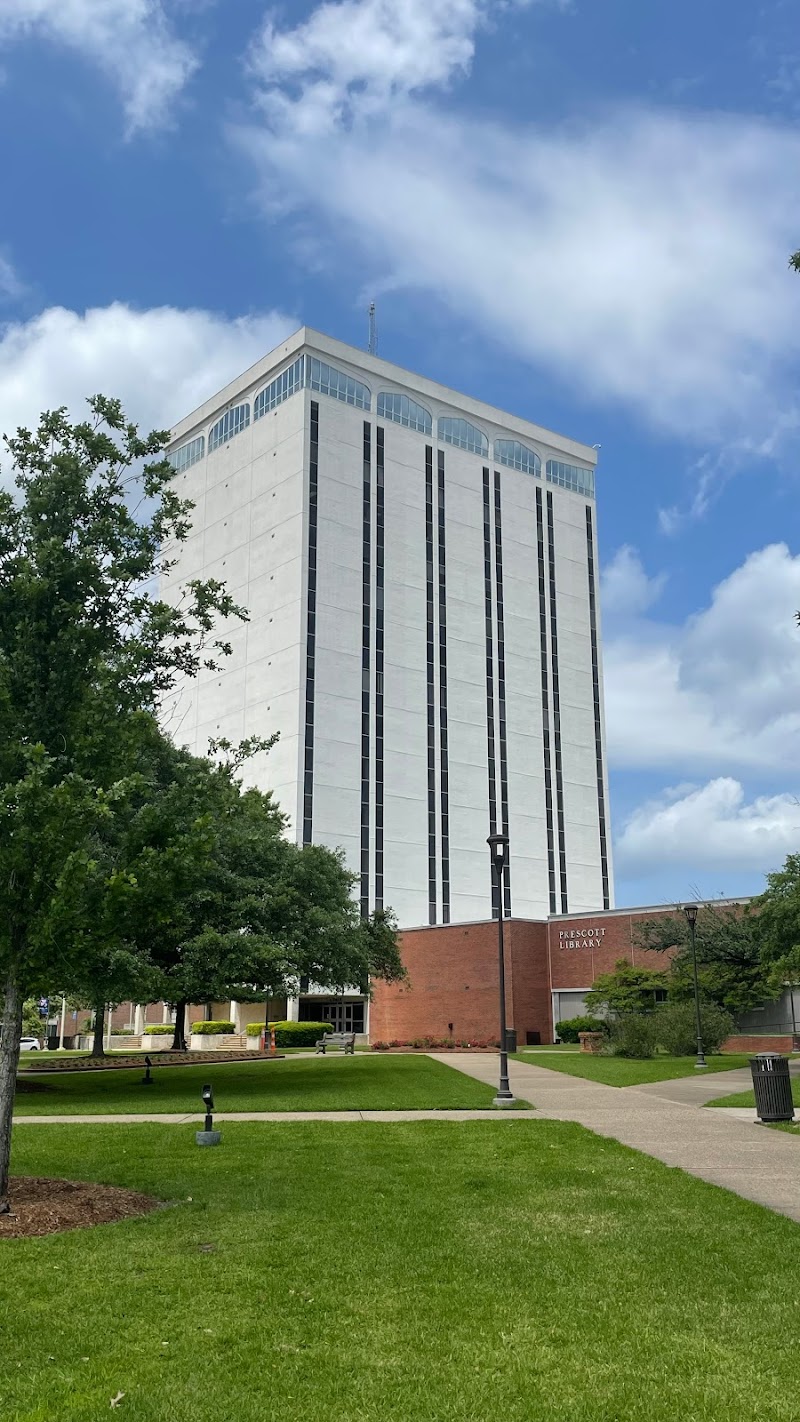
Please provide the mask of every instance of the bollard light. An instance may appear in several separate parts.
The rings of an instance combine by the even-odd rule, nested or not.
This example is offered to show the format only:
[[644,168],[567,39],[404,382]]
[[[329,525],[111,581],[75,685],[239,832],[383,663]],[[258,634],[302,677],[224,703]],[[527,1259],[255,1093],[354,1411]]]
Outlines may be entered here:
[[219,1144],[221,1139],[221,1133],[213,1128],[213,1118],[214,1102],[212,1086],[208,1083],[202,1086],[201,1095],[205,1108],[205,1117],[204,1130],[196,1132],[196,1143],[200,1146],[214,1146]]
[[146,1072],[141,1084],[149,1086],[153,1085],[154,1083],[151,1072],[152,1062],[150,1056],[146,1055],[144,1059],[146,1068]]

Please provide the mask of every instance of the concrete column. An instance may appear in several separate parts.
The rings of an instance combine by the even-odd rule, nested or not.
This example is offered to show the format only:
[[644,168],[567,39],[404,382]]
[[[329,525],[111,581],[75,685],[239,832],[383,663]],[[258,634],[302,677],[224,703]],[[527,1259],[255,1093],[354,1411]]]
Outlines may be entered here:
[[287,1021],[299,1021],[299,998],[287,998]]
[[162,1023],[167,1024],[171,1019],[169,1009],[167,1003],[163,1001],[162,1006]]
[[229,1018],[234,1023],[233,1031],[238,1034],[241,1030],[239,1005],[237,1001],[231,999],[230,1003]]
[[144,1024],[144,1019],[143,1008],[141,1004],[136,1004],[134,1014],[134,1019],[133,1023],[134,1035],[141,1036],[143,1032]]

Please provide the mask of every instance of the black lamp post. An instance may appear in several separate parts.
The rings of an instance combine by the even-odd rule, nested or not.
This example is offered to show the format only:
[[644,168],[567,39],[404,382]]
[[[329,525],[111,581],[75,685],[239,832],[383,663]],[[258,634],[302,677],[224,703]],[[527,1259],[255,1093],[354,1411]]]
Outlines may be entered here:
[[490,850],[493,876],[498,888],[498,935],[500,1014],[500,1077],[499,1088],[494,1104],[500,1106],[507,1106],[515,1102],[509,1085],[506,1034],[505,971],[504,952],[503,898],[504,876],[507,865],[509,838],[503,834],[493,833],[486,839]]
[[699,1070],[707,1067],[703,1049],[700,1000],[698,980],[696,946],[696,923],[698,912],[698,907],[695,903],[683,907],[689,927],[692,957],[695,1010],[696,1021],[697,1057],[695,1068]]

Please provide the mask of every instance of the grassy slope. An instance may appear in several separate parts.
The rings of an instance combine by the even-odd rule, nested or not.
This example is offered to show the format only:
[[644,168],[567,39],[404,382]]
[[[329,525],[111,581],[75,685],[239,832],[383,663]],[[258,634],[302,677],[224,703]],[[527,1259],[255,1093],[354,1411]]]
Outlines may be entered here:
[[[610,1085],[622,1087],[678,1078],[695,1074],[694,1058],[660,1056],[641,1061],[587,1054],[567,1055],[533,1059],[529,1053],[518,1053],[515,1058],[537,1066]],[[748,1058],[727,1053],[723,1056],[709,1056],[707,1060],[709,1072],[729,1070],[746,1065]]]
[[154,1086],[143,1088],[141,1068],[86,1074],[25,1077],[43,1084],[47,1090],[17,1095],[17,1113],[28,1115],[182,1112],[201,1111],[200,1089],[206,1080],[213,1085],[216,1110],[324,1110],[462,1108],[491,1106],[495,1090],[425,1056],[374,1056],[346,1057],[340,1054],[323,1057],[227,1064],[204,1063],[187,1067],[153,1068]]
[[786,1305],[796,1293],[797,1225],[569,1124],[520,1122],[410,1125],[228,1125],[219,1150],[197,1150],[190,1127],[21,1127],[14,1140],[18,1172],[73,1175],[130,1185],[176,1202],[176,1207],[137,1221],[1,1246],[0,1412],[5,1422],[95,1422],[110,1417],[110,1399],[125,1393],[116,1415],[130,1422],[284,1422],[317,1422],[322,1415],[362,1422],[639,1422],[725,1422],[757,1415],[760,1422],[796,1422],[797,1371],[786,1333]]

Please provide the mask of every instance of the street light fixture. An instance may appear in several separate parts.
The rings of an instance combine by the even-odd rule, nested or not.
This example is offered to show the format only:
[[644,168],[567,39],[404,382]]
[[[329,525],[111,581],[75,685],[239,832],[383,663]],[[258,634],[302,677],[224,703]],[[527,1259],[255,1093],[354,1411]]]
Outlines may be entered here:
[[506,1040],[505,964],[504,957],[503,892],[505,871],[507,867],[509,839],[506,835],[495,833],[488,836],[487,843],[490,849],[493,877],[497,886],[500,1017],[500,1076],[499,1089],[494,1101],[495,1106],[507,1107],[515,1102],[509,1085]]
[[694,1068],[698,1070],[706,1069],[707,1065],[703,1049],[700,1000],[698,979],[696,945],[696,924],[698,913],[698,904],[691,904],[683,907],[689,928],[692,957],[697,1046],[697,1060]]

